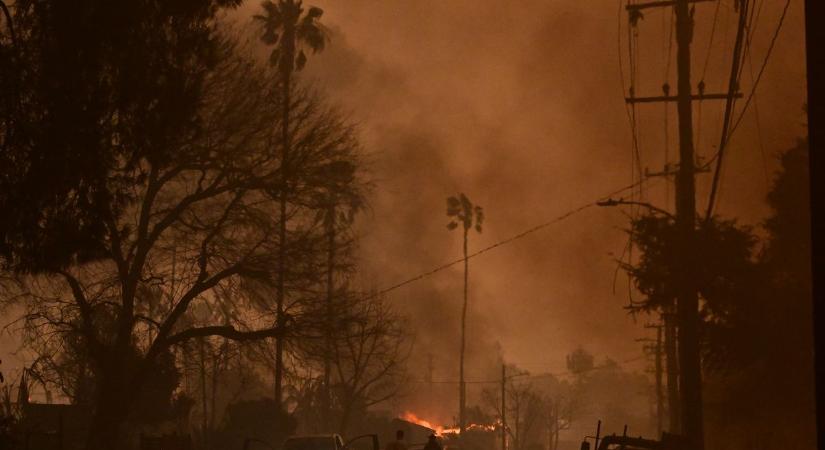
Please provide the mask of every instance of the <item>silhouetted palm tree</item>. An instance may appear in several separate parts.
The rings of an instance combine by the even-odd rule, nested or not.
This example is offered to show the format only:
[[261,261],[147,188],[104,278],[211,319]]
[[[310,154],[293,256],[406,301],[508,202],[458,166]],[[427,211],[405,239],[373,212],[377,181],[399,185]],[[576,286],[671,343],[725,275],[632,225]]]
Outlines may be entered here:
[[466,387],[464,377],[465,340],[466,317],[468,298],[468,232],[473,228],[481,234],[483,218],[483,211],[481,207],[473,204],[462,192],[457,198],[452,196],[447,199],[447,215],[452,219],[447,226],[450,230],[456,229],[460,223],[463,227],[464,277],[464,294],[461,321],[460,373],[459,436],[463,438],[466,425],[465,421],[466,417],[465,411],[466,407]]
[[[301,0],[279,0],[275,2],[267,0],[262,3],[264,15],[254,15],[255,19],[263,23],[264,32],[261,39],[264,43],[273,47],[270,56],[270,64],[278,70],[281,76],[282,99],[283,103],[282,122],[282,143],[283,147],[282,160],[283,186],[280,198],[280,227],[279,231],[280,245],[278,275],[276,293],[277,318],[279,326],[283,326],[284,279],[286,252],[286,238],[287,218],[286,211],[289,174],[289,153],[291,145],[289,131],[292,78],[294,72],[302,70],[307,60],[305,48],[315,52],[323,51],[327,38],[323,28],[318,21],[324,12],[319,8],[311,6],[305,14]],[[276,340],[275,383],[275,401],[280,405],[282,401],[283,355],[283,339]]]
[[0,0],[0,9],[2,12],[6,21],[6,27],[7,27],[12,45],[16,44],[16,39],[12,17],[10,12],[7,6],[4,1]]

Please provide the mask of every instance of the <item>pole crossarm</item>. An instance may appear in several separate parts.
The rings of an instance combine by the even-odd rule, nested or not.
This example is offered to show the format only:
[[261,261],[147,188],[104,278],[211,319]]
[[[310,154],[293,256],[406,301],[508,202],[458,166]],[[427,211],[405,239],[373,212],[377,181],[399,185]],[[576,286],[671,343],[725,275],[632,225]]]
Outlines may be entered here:
[[[650,103],[667,102],[676,102],[680,98],[677,96],[655,96],[653,97],[626,97],[625,99],[628,104]],[[729,94],[725,93],[721,93],[717,94],[694,94],[690,96],[691,101],[704,100],[727,100],[730,98],[741,98],[743,97],[742,93]]]
[[[646,3],[630,4],[626,5],[626,10],[631,11],[637,11],[645,9],[663,7],[670,7],[675,6],[676,2],[671,0],[672,1],[655,1]],[[696,3],[716,1],[718,0],[690,0],[689,3]]]
[[[671,167],[667,167],[665,170],[658,172],[652,172],[645,168],[644,176],[648,178],[657,177],[669,177],[674,176],[678,174],[678,164]],[[706,173],[710,172],[710,168],[702,163],[701,164],[701,158],[696,164],[694,171],[694,173]]]

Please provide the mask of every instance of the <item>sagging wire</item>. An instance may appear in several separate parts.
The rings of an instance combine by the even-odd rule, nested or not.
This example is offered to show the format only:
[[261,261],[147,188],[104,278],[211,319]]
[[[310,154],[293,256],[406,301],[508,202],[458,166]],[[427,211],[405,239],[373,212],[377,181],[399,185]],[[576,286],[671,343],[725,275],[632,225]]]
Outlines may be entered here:
[[[665,68],[663,90],[665,96],[669,95],[670,87],[668,81],[670,73],[670,68],[672,55],[674,24],[675,10],[671,10],[670,19],[667,54]],[[664,171],[666,175],[670,168],[669,131],[669,103],[664,101],[664,153],[665,159]],[[670,183],[665,183],[665,204],[670,205]]]
[[[742,110],[737,118],[734,122],[728,135],[725,142],[729,142],[735,132],[738,128],[751,102],[754,98],[757,89],[774,49],[789,9],[791,0],[787,0],[784,7],[778,23],[773,35],[766,54],[759,72],[756,79],[746,100]],[[707,215],[709,218],[712,213],[714,202],[713,189],[711,192],[711,198],[708,203]],[[708,165],[718,158],[721,161],[723,147],[718,150]],[[719,164],[717,164],[717,172],[719,169]]]
[[[578,213],[597,205],[601,201],[612,197],[627,191],[631,191],[637,188],[640,183],[637,182],[613,191],[599,198],[595,201],[584,204],[552,219],[522,232],[500,241],[468,255],[466,259],[472,259],[501,246],[506,245],[549,226],[560,222]],[[425,278],[447,269],[453,266],[464,262],[464,258],[459,258],[436,267],[428,271],[419,274],[406,280],[374,292],[362,298],[362,300],[368,300],[378,297],[407,285]]]
[[[702,73],[698,87],[700,96],[704,94],[706,85],[705,80],[715,37],[721,4],[721,0],[717,0],[714,12],[711,29],[708,46],[706,53],[705,61],[703,65]],[[701,97],[698,103],[697,116],[697,129],[696,142],[701,145],[702,117],[703,101]]]
[[[628,42],[631,76],[631,95],[632,97],[637,86],[638,76],[638,23],[644,16],[639,9],[629,9],[628,24]],[[631,157],[631,181],[635,182],[638,176],[639,183],[638,197],[636,192],[631,192],[631,199],[636,198],[640,203],[643,198],[643,190],[644,176],[641,161],[639,139],[640,134],[638,125],[636,104],[631,105],[631,125],[634,139]],[[632,240],[629,235],[626,250],[628,260],[627,264],[632,264],[633,258],[633,251]],[[634,302],[630,275],[628,273],[628,300],[630,304]],[[637,207],[632,206],[630,220],[635,221],[639,212]],[[633,0],[628,0],[628,6],[633,4]]]

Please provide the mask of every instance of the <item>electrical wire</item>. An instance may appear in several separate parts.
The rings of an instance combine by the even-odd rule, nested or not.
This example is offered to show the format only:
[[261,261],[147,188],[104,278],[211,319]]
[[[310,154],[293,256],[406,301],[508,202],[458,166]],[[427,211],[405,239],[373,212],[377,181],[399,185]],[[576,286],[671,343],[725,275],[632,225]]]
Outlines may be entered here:
[[735,121],[731,131],[731,136],[738,127],[741,122],[748,107],[756,94],[756,90],[761,80],[771,55],[774,49],[789,9],[791,1],[787,0],[776,29],[773,35],[765,57],[756,79],[748,96],[742,111]]
[[[791,1],[787,0],[783,9],[769,46],[761,67],[743,107],[741,112],[734,122],[726,139],[725,143],[729,142],[738,128],[756,94],[756,90],[758,87],[769,61],[775,47],[784,23],[791,5]],[[713,212],[713,208],[715,200],[715,194],[712,193],[708,202],[708,207],[707,216],[709,217]],[[716,160],[722,157],[722,146],[712,158],[704,165],[708,167]]]
[[[532,379],[552,377],[560,377],[576,375],[568,370],[566,371],[548,372],[531,375],[531,373],[517,378],[527,378]],[[413,383],[452,384],[459,384],[460,380],[435,380],[431,381],[425,380],[409,380]],[[643,355],[619,361],[614,361],[616,366],[622,366],[634,362],[646,359],[648,355]],[[493,380],[465,380],[465,384],[501,384],[501,378]],[[599,370],[611,369],[613,365],[598,365],[590,368],[579,371],[578,373],[587,373]]]
[[[744,45],[743,54],[739,62],[739,66],[736,73],[737,86],[742,77],[747,59],[750,69],[751,82],[754,83],[753,72],[751,58],[752,51],[751,38],[754,33],[764,3],[759,3],[758,8],[754,4],[750,11],[750,15],[745,26],[746,31]],[[716,196],[715,204],[719,203],[722,196],[722,188],[727,167],[722,165],[722,160],[729,138],[720,144],[719,154],[716,173],[715,172],[709,203],[714,203],[714,193]],[[764,151],[764,146],[761,136],[761,128],[758,117],[758,109],[756,103],[754,103],[756,117],[757,135],[765,173],[766,187],[768,184],[767,165],[765,160]],[[741,8],[748,8],[750,1],[757,2],[754,0],[742,0]],[[735,110],[737,99],[733,98],[731,104],[731,111]],[[710,218],[711,210],[712,206],[709,206],[706,220]],[[730,127],[733,117],[731,116],[726,126]],[[756,99],[756,95],[754,91],[754,99]]]
[[[765,180],[765,185],[768,189],[770,185],[770,178],[767,161],[766,153],[761,125],[757,98],[755,94],[753,103],[754,107],[754,116],[757,133],[757,137],[761,158]],[[751,55],[747,54],[751,82],[753,83],[755,79],[753,71],[753,67]]]
[[[666,175],[670,165],[670,150],[669,143],[670,139],[669,134],[669,102],[664,102],[664,130],[665,164],[663,169]],[[665,83],[668,84],[672,55],[674,24],[675,10],[671,10],[668,40],[668,47],[665,74]],[[665,183],[665,204],[670,205],[670,183]]]
[[[717,0],[712,22],[711,32],[709,39],[708,48],[706,52],[706,56],[702,71],[702,75],[700,79],[700,86],[705,86],[705,80],[712,50],[717,27],[719,13],[721,5],[721,0]],[[697,130],[696,141],[697,143],[701,143],[703,101],[700,97],[698,104]],[[702,93],[700,88],[700,94]]]
[[[606,199],[632,189],[637,188],[638,182],[612,192],[602,197],[595,201],[582,205],[552,219],[528,229],[522,232],[500,241],[468,255],[466,259],[471,259],[488,252],[494,249],[508,244],[566,219],[580,212],[597,205],[598,201]],[[378,297],[407,285],[425,278],[447,269],[453,266],[464,262],[465,258],[460,258],[441,265],[406,280],[380,290],[363,298],[367,300]]]
[[706,74],[709,63],[712,50],[712,47],[717,26],[718,16],[721,4],[721,0],[717,0],[713,18],[711,31],[709,39],[708,49],[706,53],[706,56],[702,72],[701,80],[705,79]]
[[717,161],[712,180],[706,216],[705,220],[710,220],[715,199],[719,187],[723,160],[723,153],[727,147],[729,130],[735,107],[736,99],[733,95],[738,89],[739,82],[744,64],[743,49],[748,31],[748,25],[753,19],[753,8],[748,18],[749,0],[738,0],[739,15],[736,36],[732,54],[733,62],[728,87],[728,95],[725,107]]

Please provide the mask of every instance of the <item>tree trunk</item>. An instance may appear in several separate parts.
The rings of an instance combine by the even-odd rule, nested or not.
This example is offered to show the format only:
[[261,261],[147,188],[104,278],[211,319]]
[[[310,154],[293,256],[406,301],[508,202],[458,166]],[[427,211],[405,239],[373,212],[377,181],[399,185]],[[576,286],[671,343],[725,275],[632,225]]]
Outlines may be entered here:
[[339,428],[338,433],[343,436],[347,436],[347,432],[351,418],[352,412],[352,408],[354,401],[351,397],[349,400],[347,400],[343,406],[341,413],[341,419],[339,423]]
[[[335,245],[335,205],[332,201],[329,206],[328,229],[328,260],[327,283],[327,298],[325,324],[326,344],[324,359],[323,403],[322,407],[323,421],[322,425],[326,430],[331,424],[331,394],[330,385],[331,381],[332,361],[331,363],[333,341],[332,337],[333,331],[333,327],[332,323],[333,313],[334,275]],[[341,428],[340,432],[344,432]]]
[[460,359],[460,387],[459,424],[460,438],[464,436],[466,424],[466,417],[465,413],[466,401],[466,387],[464,373],[465,351],[465,342],[466,320],[468,297],[468,229],[465,225],[463,240],[464,264],[464,280],[463,303],[461,321],[461,336]]
[[202,437],[204,441],[204,446],[207,447],[208,421],[208,409],[207,387],[206,364],[206,358],[204,342],[205,338],[201,337],[199,340],[199,344],[200,362],[199,367],[201,380],[202,412]]
[[95,401],[95,409],[93,413],[86,446],[87,450],[98,450],[102,449],[119,450],[125,450],[126,446],[125,436],[123,432],[123,426],[127,419],[129,408],[133,399],[132,394],[137,387],[128,385],[115,369],[112,373],[101,375]]
[[556,421],[554,436],[554,443],[553,450],[558,450],[559,446],[559,435],[560,429],[558,420],[559,420],[557,416]]
[[[282,139],[283,143],[282,166],[283,177],[280,201],[279,248],[276,302],[278,327],[283,327],[284,323],[285,274],[286,266],[287,238],[287,198],[290,167],[289,155],[291,146],[289,128],[290,110],[291,68],[286,68],[282,74],[282,97],[283,101],[282,120]],[[275,384],[275,400],[278,405],[282,406],[283,397],[282,392],[284,343],[282,337],[278,337],[276,341]],[[283,39],[294,42],[294,31],[287,23]],[[284,55],[291,63],[294,59],[294,46],[292,51]]]
[[121,429],[125,421],[125,412],[123,407],[119,405],[117,399],[99,400],[97,403],[98,410],[93,416],[86,447],[89,450],[109,449],[116,450],[124,450],[126,445],[123,434]]

